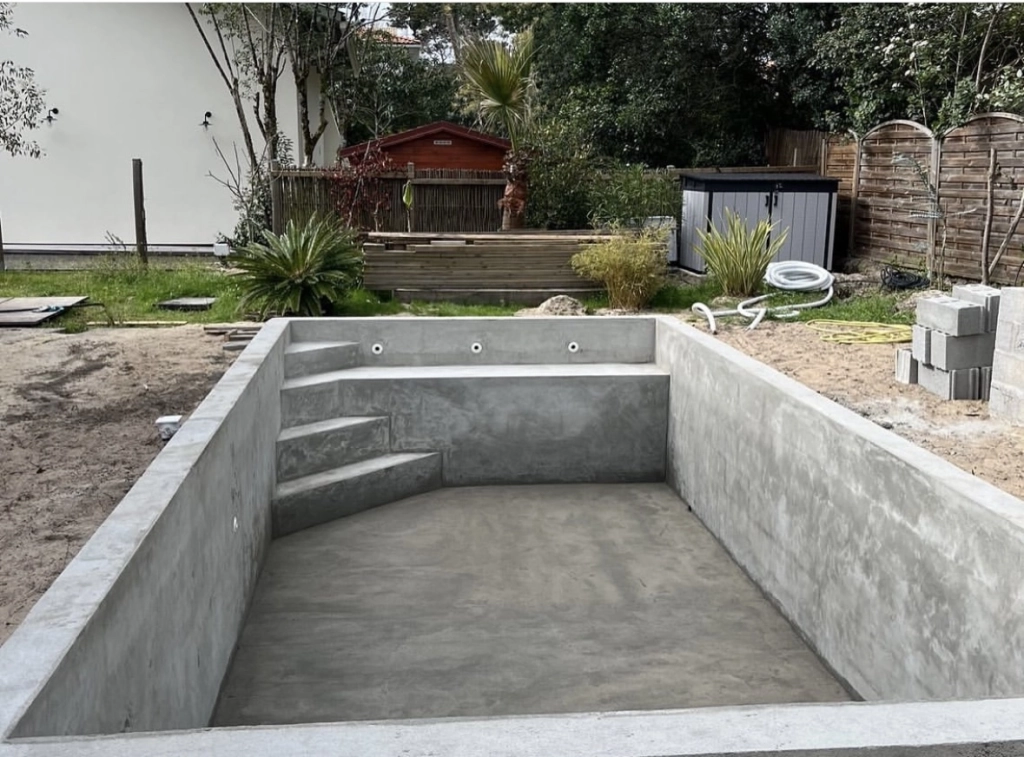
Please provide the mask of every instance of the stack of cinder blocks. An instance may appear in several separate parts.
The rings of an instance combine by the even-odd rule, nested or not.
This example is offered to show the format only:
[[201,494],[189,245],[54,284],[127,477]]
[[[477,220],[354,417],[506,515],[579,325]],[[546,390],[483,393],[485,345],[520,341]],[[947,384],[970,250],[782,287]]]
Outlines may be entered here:
[[896,359],[896,379],[903,383],[916,383],[944,399],[975,399],[988,400],[1000,302],[1000,290],[983,285],[972,284],[955,286],[951,294],[922,299],[917,304],[917,323],[913,328],[912,349],[898,349]]

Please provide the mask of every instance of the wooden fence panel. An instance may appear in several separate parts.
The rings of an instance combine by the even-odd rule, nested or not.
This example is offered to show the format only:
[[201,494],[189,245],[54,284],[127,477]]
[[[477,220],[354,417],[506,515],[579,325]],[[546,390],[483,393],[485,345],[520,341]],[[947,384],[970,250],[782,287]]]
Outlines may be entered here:
[[933,171],[933,140],[930,132],[906,122],[893,122],[876,127],[860,140],[858,182],[852,208],[854,228],[853,237],[853,254],[885,262],[896,262],[901,264],[922,265],[927,257],[930,223],[928,218],[933,206],[927,182]]
[[[365,212],[353,218],[344,217],[343,221],[365,229],[384,232],[477,232],[499,230],[501,225],[501,211],[497,205],[504,192],[504,178],[502,172],[440,169],[414,170],[411,180],[413,187],[413,202],[411,211],[407,210],[403,200],[403,192],[410,177],[404,172],[389,173],[374,181],[376,190],[383,198],[377,217]],[[304,170],[281,170],[274,174],[281,195],[283,223],[293,220],[302,223],[315,212],[325,215],[341,216],[342,185],[334,170]]]
[[850,245],[852,230],[852,211],[854,196],[853,187],[858,147],[855,139],[847,136],[833,135],[827,139],[823,164],[823,174],[839,180],[838,190],[836,224],[834,242],[834,260],[839,261],[850,255]]
[[[994,256],[1009,229],[1011,221],[1021,201],[1024,177],[1024,118],[999,114],[979,117],[947,133],[943,140],[939,177],[939,190],[945,217],[946,244],[945,249],[945,270],[947,274],[977,279],[981,278],[981,251],[986,209],[990,147],[996,150],[997,170],[993,194],[993,219],[990,246],[990,257]],[[991,280],[1004,283],[1012,283],[1024,259],[1024,229],[1018,229],[994,273]]]
[[821,148],[823,140],[828,139],[830,135],[826,132],[814,130],[799,130],[775,128],[769,130],[765,144],[766,159],[770,166],[782,166],[819,165],[821,157]]

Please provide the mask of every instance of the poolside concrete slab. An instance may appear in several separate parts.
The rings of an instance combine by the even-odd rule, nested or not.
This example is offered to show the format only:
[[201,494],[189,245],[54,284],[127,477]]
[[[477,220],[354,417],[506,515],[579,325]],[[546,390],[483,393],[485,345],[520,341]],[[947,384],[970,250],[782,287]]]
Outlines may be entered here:
[[441,489],[274,540],[212,723],[217,726],[669,708],[735,704],[840,701],[850,697],[667,485],[659,484],[476,487]]

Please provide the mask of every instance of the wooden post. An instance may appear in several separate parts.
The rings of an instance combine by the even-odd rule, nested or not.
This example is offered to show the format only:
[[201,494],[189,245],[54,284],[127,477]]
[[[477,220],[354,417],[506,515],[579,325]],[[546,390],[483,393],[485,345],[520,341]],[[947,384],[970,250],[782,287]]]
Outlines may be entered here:
[[858,195],[860,178],[861,158],[861,142],[860,137],[855,135],[856,140],[855,145],[855,149],[853,175],[851,183],[851,199],[850,220],[848,234],[848,245],[847,256],[853,257],[855,250],[855,235],[857,223]]
[[0,222],[0,272],[6,271],[6,267],[5,263],[4,252],[3,238],[2,229],[2,222]]
[[828,158],[828,142],[827,138],[820,139],[819,166],[821,176],[827,176]]
[[413,196],[413,202],[407,210],[408,214],[408,230],[410,234],[416,230],[415,215],[416,204],[415,199],[415,164],[412,162],[408,162],[406,168],[407,181],[411,183]]
[[995,148],[990,148],[989,155],[989,162],[986,186],[986,210],[981,247],[981,284],[989,285],[989,257],[994,209],[994,187],[997,174],[997,154]]
[[269,175],[271,202],[271,232],[278,235],[284,232],[283,205],[283,191],[278,174],[279,168],[279,163],[275,160],[270,161]]
[[144,267],[148,267],[148,248],[144,202],[143,179],[143,171],[142,160],[138,158],[132,158],[134,206],[136,249]]
[[[939,140],[933,134],[931,149],[931,163],[928,173],[928,180],[931,184],[930,193],[934,192],[933,200],[934,206],[929,214],[927,226],[927,251],[926,258],[929,277],[937,288],[941,288],[944,275],[944,244],[941,250],[940,259],[936,259],[936,255],[938,243],[937,223],[939,219],[935,216],[942,213],[939,191],[939,165],[941,158],[941,149]],[[943,218],[943,239],[945,236],[945,222]]]

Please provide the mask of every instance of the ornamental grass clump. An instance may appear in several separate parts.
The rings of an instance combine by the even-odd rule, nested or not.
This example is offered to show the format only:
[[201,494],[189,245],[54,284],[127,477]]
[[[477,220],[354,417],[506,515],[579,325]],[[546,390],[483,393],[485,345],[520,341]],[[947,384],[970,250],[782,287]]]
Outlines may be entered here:
[[725,209],[726,228],[724,232],[714,228],[707,232],[697,229],[702,243],[697,253],[705,260],[708,273],[720,284],[724,296],[749,296],[757,294],[761,287],[768,265],[778,253],[785,241],[789,229],[775,235],[775,226],[764,219],[752,228],[734,211]]
[[665,232],[650,229],[637,232],[616,233],[610,240],[590,245],[572,257],[571,266],[581,276],[601,284],[607,292],[610,307],[631,310],[639,310],[648,304],[666,282],[666,265]]
[[356,232],[329,219],[313,216],[303,225],[289,221],[284,232],[278,235],[268,231],[263,232],[264,242],[251,242],[232,256],[231,262],[238,271],[234,274],[241,286],[240,309],[255,310],[263,318],[273,315],[320,316],[342,301],[358,283],[362,271],[363,255],[356,242]]

